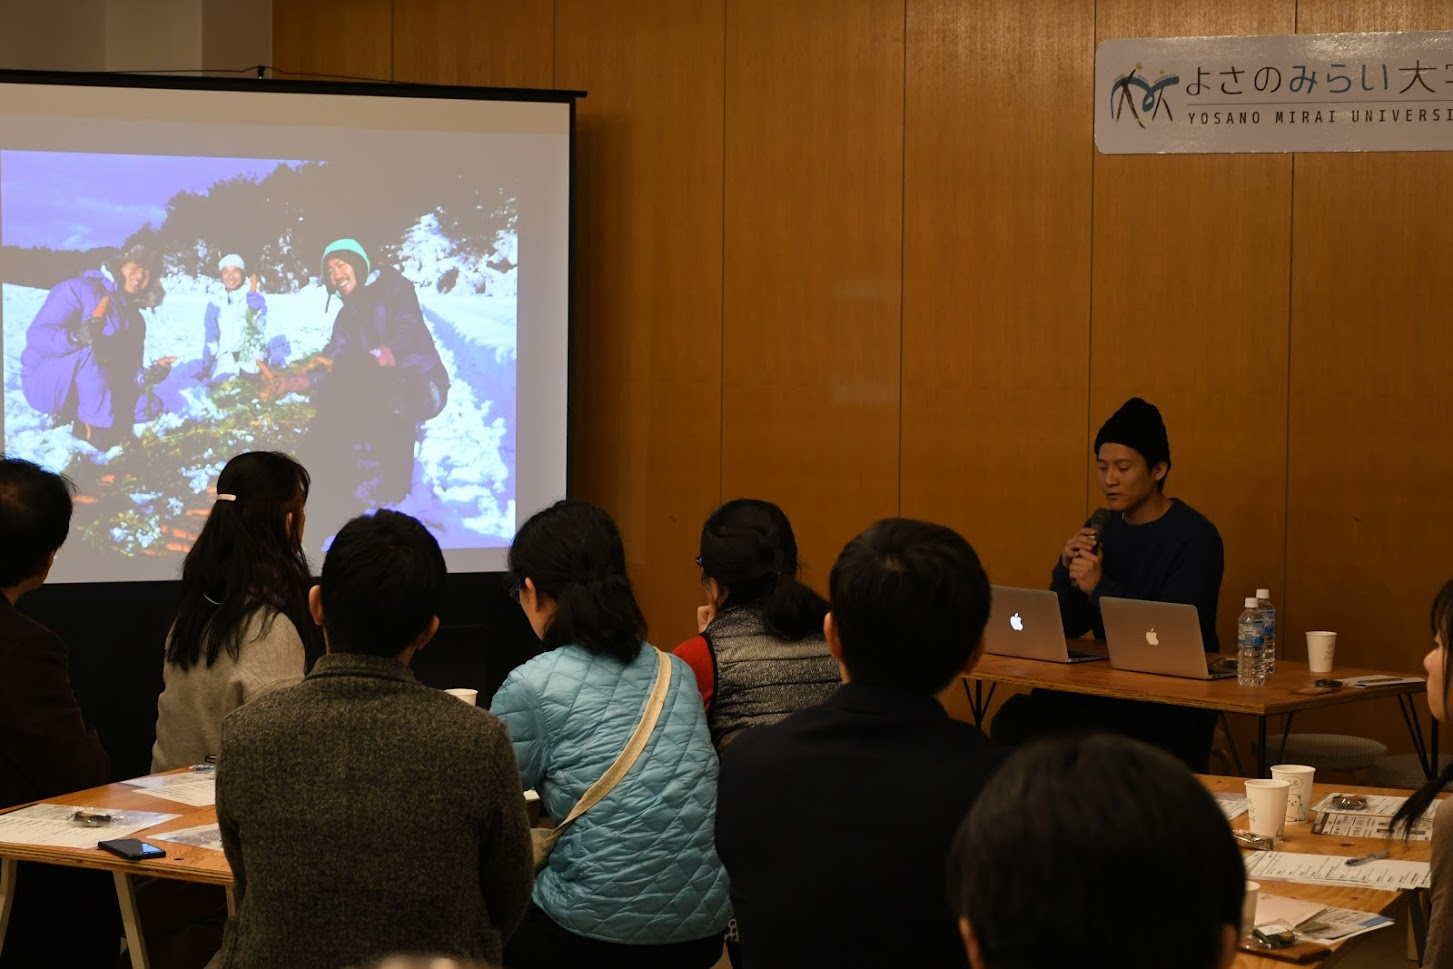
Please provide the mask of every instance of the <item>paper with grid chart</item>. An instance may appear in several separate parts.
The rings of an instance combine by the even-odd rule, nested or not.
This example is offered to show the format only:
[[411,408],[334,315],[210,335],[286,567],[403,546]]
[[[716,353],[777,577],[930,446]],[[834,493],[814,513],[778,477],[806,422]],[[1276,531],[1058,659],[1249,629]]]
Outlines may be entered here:
[[219,851],[223,850],[219,827],[216,823],[188,828],[178,829],[160,833],[152,833],[147,836],[151,840],[163,840]]
[[121,783],[144,790],[147,795],[197,807],[215,805],[215,775],[210,770],[177,774],[153,775],[130,779]]
[[1401,889],[1428,888],[1430,884],[1430,865],[1426,862],[1381,859],[1354,866],[1347,865],[1348,857],[1273,851],[1251,852],[1243,858],[1248,878],[1255,881],[1280,880],[1312,884],[1348,885],[1353,884],[1389,891]]
[[[102,807],[87,807],[42,803],[29,806],[0,816],[0,842],[74,848],[95,848],[99,841],[132,837],[141,831],[180,816],[176,814],[115,810]],[[98,825],[78,825],[73,818],[78,811],[109,816],[111,821]]]

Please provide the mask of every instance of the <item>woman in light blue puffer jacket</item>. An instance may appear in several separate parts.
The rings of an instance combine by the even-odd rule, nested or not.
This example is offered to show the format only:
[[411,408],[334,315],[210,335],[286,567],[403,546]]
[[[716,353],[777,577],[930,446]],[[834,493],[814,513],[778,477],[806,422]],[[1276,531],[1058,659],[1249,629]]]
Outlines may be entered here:
[[729,918],[728,879],[713,846],[717,761],[694,676],[685,662],[642,642],[646,625],[631,590],[619,531],[605,511],[580,501],[562,501],[530,518],[519,531],[508,556],[513,591],[546,651],[513,671],[497,692],[490,708],[509,728],[524,788],[538,788],[546,815],[562,820],[584,792],[607,771],[639,723],[655,678],[658,658],[671,663],[671,679],[663,710],[639,759],[609,794],[563,832],[536,883],[529,912],[506,949],[504,962],[514,969],[548,969],[579,966],[678,969],[708,969],[722,956],[721,933]]

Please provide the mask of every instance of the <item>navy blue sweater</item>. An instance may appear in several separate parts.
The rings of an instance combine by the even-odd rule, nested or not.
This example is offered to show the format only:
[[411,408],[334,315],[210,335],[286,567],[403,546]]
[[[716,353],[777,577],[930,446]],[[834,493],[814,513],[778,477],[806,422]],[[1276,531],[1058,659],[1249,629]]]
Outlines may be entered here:
[[1197,607],[1204,646],[1207,652],[1220,652],[1216,626],[1217,601],[1224,568],[1223,544],[1216,528],[1208,519],[1180,500],[1173,498],[1171,507],[1159,519],[1139,525],[1128,525],[1119,514],[1112,515],[1103,535],[1102,579],[1088,597],[1071,582],[1067,569],[1057,562],[1052,574],[1051,587],[1058,595],[1065,635],[1073,638],[1093,629],[1096,639],[1105,639],[1099,599],[1106,596],[1192,604]]

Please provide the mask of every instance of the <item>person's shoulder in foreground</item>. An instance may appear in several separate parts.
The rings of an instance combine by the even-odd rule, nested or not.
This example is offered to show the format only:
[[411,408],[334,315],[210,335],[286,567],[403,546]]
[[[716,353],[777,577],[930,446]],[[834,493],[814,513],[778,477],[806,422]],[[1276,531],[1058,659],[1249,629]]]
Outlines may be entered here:
[[1059,969],[1066,966],[1115,966],[1121,969],[1227,969],[1235,958],[1246,876],[1238,850],[1216,800],[1180,762],[1165,752],[1122,736],[1098,734],[1044,741],[1025,747],[993,778],[964,821],[948,858],[948,892],[972,969]]
[[[717,824],[718,850],[729,872],[745,960],[753,966],[793,966],[802,964],[964,966],[953,915],[942,896],[942,862],[955,827],[1003,756],[975,727],[951,719],[935,697],[979,657],[989,608],[989,580],[970,544],[945,526],[903,519],[878,521],[846,546],[832,570],[826,636],[846,683],[834,696],[772,725],[745,730],[723,753]],[[762,805],[809,811],[810,836]]]
[[68,533],[73,508],[71,483],[60,475],[23,460],[0,456],[0,807],[74,791],[105,782],[110,761],[96,733],[86,723],[69,681],[67,648],[58,635],[14,608],[20,598],[43,584]]
[[[323,628],[328,652],[300,685],[275,692],[237,710],[224,721],[216,806],[225,851],[234,874],[237,912],[228,922],[220,963],[225,967],[273,964],[344,965],[408,950],[495,961],[525,910],[532,882],[527,823],[513,756],[502,725],[492,715],[417,683],[407,665],[437,630],[446,569],[437,544],[420,522],[396,512],[382,511],[349,521],[333,541],[309,601],[313,617]],[[286,795],[277,788],[279,776],[287,779]]]

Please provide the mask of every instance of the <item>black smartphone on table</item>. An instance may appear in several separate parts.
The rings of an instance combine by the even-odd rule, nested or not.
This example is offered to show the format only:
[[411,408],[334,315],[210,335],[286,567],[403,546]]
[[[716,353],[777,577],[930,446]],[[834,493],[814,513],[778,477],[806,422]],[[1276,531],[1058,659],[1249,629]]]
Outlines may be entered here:
[[166,853],[163,848],[133,838],[99,841],[97,847],[129,860],[147,860],[165,857]]

